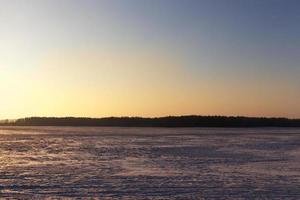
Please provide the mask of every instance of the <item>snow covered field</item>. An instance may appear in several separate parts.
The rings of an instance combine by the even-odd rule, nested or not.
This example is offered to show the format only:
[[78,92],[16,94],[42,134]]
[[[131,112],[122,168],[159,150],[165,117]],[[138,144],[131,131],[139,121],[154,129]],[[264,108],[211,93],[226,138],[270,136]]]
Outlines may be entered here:
[[175,128],[112,128],[108,127],[90,128],[50,127],[0,127],[0,198],[8,197],[21,199],[64,198],[133,199],[265,199],[300,199],[300,129],[262,128],[251,129]]

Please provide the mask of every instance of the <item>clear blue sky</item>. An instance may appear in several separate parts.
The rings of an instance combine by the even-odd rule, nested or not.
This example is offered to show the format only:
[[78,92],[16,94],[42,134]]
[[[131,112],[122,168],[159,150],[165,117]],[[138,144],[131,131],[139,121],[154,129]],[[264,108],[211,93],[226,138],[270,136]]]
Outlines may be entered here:
[[15,118],[34,115],[45,116],[89,116],[93,117],[130,115],[151,116],[192,114],[215,115],[278,116],[293,117],[300,117],[300,2],[296,0],[42,0],[0,0],[0,21],[1,25],[0,38],[0,90],[2,94],[0,101],[0,118]]

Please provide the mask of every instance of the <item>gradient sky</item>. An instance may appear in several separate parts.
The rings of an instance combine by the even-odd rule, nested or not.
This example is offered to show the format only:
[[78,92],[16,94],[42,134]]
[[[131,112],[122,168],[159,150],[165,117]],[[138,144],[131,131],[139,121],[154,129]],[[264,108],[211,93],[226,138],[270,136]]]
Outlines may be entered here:
[[93,117],[116,116],[156,116],[192,114],[207,115],[283,116],[300,119],[300,0],[294,0],[74,0],[0,0],[0,118],[18,118],[28,116],[80,116]]

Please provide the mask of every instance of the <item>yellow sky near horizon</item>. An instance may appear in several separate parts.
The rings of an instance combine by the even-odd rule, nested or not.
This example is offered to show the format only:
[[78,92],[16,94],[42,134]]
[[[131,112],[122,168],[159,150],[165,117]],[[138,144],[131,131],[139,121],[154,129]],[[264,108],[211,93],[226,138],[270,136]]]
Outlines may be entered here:
[[[180,59],[168,55],[164,55],[160,52],[129,52],[120,54],[104,52],[93,50],[92,53],[69,51],[72,53],[54,52],[50,53],[34,65],[31,70],[21,71],[12,71],[7,69],[1,74],[0,87],[2,92],[0,118],[16,118],[32,116],[73,116],[94,117],[117,116],[139,116],[152,117],[172,115],[187,115],[191,114],[206,115],[234,115],[257,116],[277,116],[298,117],[297,113],[293,114],[293,109],[288,110],[286,105],[278,106],[294,96],[292,88],[276,88],[282,94],[280,98],[270,90],[271,87],[259,82],[255,83],[238,85],[238,80],[226,81],[226,85],[222,80],[218,82],[205,80],[191,80],[187,73],[181,67]],[[288,103],[293,104],[297,103],[297,99]],[[150,66],[156,66],[155,70]]]

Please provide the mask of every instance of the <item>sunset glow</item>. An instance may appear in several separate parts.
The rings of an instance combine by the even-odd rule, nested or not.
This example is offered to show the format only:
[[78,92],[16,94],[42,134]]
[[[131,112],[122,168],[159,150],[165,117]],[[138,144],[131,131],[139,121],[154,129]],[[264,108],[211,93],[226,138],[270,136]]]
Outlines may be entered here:
[[221,115],[268,116],[300,118],[300,36],[300,17],[299,13],[300,3],[292,0],[267,2],[258,0],[250,1],[178,0],[153,1],[130,0],[81,0],[29,0],[25,1],[11,0],[0,0],[0,21],[1,25],[0,38],[0,93],[0,119],[11,119],[32,116],[73,116],[94,117],[117,116],[135,116],[200,115]]

